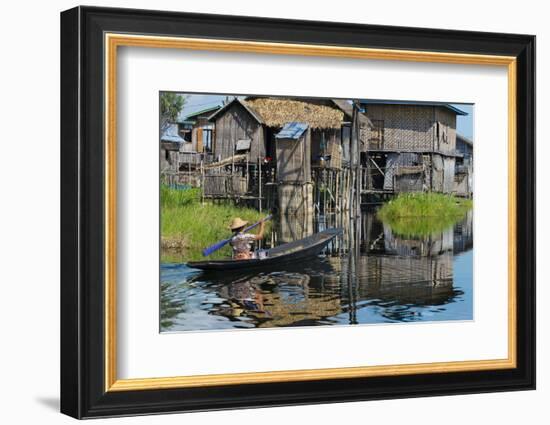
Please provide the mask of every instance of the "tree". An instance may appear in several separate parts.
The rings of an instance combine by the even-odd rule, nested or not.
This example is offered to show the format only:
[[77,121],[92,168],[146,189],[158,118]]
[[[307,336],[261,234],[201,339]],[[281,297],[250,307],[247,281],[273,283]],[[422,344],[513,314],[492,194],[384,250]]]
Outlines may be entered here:
[[176,122],[178,116],[183,109],[183,108],[187,99],[183,96],[175,93],[169,92],[163,92],[160,97],[160,109],[161,123],[160,127],[161,131],[161,135],[165,131],[166,131],[170,124]]

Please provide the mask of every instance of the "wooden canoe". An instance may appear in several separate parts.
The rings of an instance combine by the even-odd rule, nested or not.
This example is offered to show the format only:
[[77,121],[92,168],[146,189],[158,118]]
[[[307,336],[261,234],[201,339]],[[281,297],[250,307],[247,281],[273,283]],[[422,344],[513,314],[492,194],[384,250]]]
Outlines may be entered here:
[[190,267],[203,270],[216,271],[243,270],[249,269],[268,268],[283,266],[290,263],[317,256],[334,238],[342,233],[342,229],[338,228],[330,228],[305,238],[277,246],[266,251],[267,257],[261,259],[239,260],[228,259],[226,260],[201,261],[186,263]]

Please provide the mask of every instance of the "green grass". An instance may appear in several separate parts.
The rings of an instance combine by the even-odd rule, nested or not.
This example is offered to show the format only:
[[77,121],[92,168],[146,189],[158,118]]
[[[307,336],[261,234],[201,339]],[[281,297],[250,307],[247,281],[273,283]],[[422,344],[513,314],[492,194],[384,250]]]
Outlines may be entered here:
[[379,209],[377,214],[380,219],[389,225],[395,233],[404,236],[424,236],[440,232],[450,227],[463,218],[467,211],[473,207],[473,201],[443,194],[429,192],[427,193],[407,193],[399,195],[385,204]]
[[[254,209],[239,206],[229,202],[219,204],[207,203],[203,205],[200,201],[200,189],[175,190],[165,186],[161,186],[161,235],[163,240],[177,241],[183,248],[177,251],[163,249],[161,261],[166,262],[184,262],[203,259],[202,250],[209,245],[231,236],[231,231],[227,228],[233,218],[238,216],[252,224],[264,217],[267,213],[261,213]],[[232,254],[229,245],[208,256],[209,259],[217,259],[227,257]],[[269,226],[269,221],[266,225],[266,233]]]
[[169,187],[165,185],[161,185],[160,194],[160,201],[162,207],[177,207],[189,205],[198,202],[200,199],[200,189],[196,188],[191,188],[182,190],[180,189],[174,189]]

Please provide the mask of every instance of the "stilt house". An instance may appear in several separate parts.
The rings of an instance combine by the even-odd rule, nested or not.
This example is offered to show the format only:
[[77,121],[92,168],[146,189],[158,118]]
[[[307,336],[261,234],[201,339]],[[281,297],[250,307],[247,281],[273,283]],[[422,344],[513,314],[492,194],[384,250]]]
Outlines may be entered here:
[[[267,192],[262,193],[262,186],[271,183],[275,185],[279,178],[277,165],[282,165],[277,156],[283,154],[291,164],[301,160],[307,168],[303,176],[304,180],[301,184],[311,184],[312,170],[318,167],[341,167],[348,161],[346,154],[350,150],[343,145],[349,144],[352,105],[346,101],[327,99],[260,97],[248,97],[243,99],[235,98],[210,116],[209,121],[215,124],[214,138],[212,152],[215,159],[205,176],[205,180],[223,180],[222,165],[232,176],[239,175],[246,180],[246,186],[238,186],[246,193],[233,194],[240,197],[252,193],[260,199],[267,196]],[[292,123],[305,125],[304,139],[300,139],[300,146],[305,146],[303,151],[276,150],[277,137],[284,127]],[[210,196],[222,192],[231,194],[232,186],[225,177],[225,182],[214,185],[205,184],[205,195]],[[306,154],[307,158],[296,158],[291,155],[301,156]],[[279,138],[281,146],[285,143]],[[213,172],[214,167],[218,172]],[[211,175],[219,176],[210,178]]]
[[455,182],[454,193],[459,196],[466,197],[471,197],[473,193],[473,142],[464,136],[457,134],[456,137],[456,148],[459,155],[456,159],[455,168]]
[[468,114],[449,104],[433,102],[406,102],[365,100],[361,102],[365,112],[370,121],[361,138],[362,162],[368,172],[365,181],[365,191],[390,193],[429,190],[446,193],[452,193],[455,187],[455,166],[456,158],[462,156],[457,152],[456,119],[458,115]]
[[162,173],[176,173],[178,170],[178,154],[182,146],[185,142],[183,138],[178,133],[177,124],[173,123],[167,126],[161,134],[160,147],[160,168]]
[[179,135],[185,140],[180,151],[179,160],[183,171],[184,170],[197,167],[201,162],[206,164],[212,161],[212,145],[214,134],[214,124],[207,119],[215,112],[221,108],[221,106],[215,106],[195,112],[186,116],[185,119],[178,122]]
[[287,123],[298,122],[307,124],[311,132],[311,157],[313,165],[318,164],[322,156],[337,163],[342,160],[342,140],[349,136],[349,126],[351,118],[351,104],[341,100],[263,97],[248,97],[244,99],[236,98],[211,116],[209,120],[215,123],[215,132],[213,153],[216,160],[223,160],[236,154],[246,154],[248,162],[253,162],[260,158],[275,160],[275,136]]

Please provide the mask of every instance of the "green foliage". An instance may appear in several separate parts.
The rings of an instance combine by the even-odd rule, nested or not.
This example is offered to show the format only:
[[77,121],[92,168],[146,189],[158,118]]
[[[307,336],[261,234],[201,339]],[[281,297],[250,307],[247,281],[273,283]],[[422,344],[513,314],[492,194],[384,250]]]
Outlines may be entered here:
[[160,103],[161,125],[162,129],[170,123],[176,122],[178,116],[183,109],[186,99],[181,95],[171,92],[163,92],[160,96]]
[[[207,203],[203,205],[200,201],[200,189],[195,188],[183,190],[173,189],[162,184],[161,189],[161,238],[181,240],[184,248],[182,252],[171,252],[167,250],[162,252],[162,262],[184,262],[203,259],[202,250],[206,247],[231,236],[231,231],[227,228],[233,217],[240,217],[252,224],[258,221],[266,215],[254,209],[238,206],[231,203]],[[230,247],[227,246],[210,255],[207,259],[216,259],[225,258],[231,255]],[[266,233],[269,229],[270,223],[266,222]]]
[[460,216],[445,216],[441,217],[420,217],[414,218],[408,217],[404,218],[384,219],[382,220],[390,226],[393,233],[403,237],[423,237],[437,234],[453,226],[463,218]]
[[402,193],[382,206],[378,213],[381,218],[427,217],[457,216],[461,216],[472,207],[473,201],[439,193],[429,192],[425,193],[421,192],[414,192],[410,193]]
[[197,188],[179,189],[170,188],[169,186],[165,185],[161,185],[160,194],[160,199],[161,207],[175,207],[188,205],[197,202],[200,198],[200,189]]
[[473,205],[473,201],[448,195],[430,192],[426,193],[418,193],[405,193],[399,195],[385,204],[379,209],[377,214],[380,219],[389,225],[394,233],[404,236],[425,236],[440,232],[450,227],[463,218],[465,214]]

